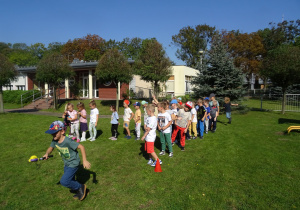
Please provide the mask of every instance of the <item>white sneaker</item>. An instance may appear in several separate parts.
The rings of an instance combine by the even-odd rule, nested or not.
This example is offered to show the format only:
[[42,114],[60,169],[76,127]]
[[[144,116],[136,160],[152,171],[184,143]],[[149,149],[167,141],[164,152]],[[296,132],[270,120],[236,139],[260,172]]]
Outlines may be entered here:
[[[154,161],[151,166],[154,167],[156,166],[156,162],[158,161]],[[163,161],[159,160],[160,164],[162,164],[162,162]]]
[[159,154],[160,155],[165,155],[165,151],[162,150]]
[[150,165],[154,164],[153,163],[153,160],[150,158],[147,164]]
[[169,155],[169,157],[173,157],[173,152],[170,152]]
[[111,137],[109,139],[111,140],[115,137]]
[[111,137],[111,141],[112,140],[114,141],[118,139],[114,137]]
[[89,141],[93,139],[94,138],[90,137],[86,140],[90,140]]
[[95,141],[95,138],[93,138],[89,141]]
[[82,142],[87,141],[85,140],[87,139],[83,138],[79,141]]

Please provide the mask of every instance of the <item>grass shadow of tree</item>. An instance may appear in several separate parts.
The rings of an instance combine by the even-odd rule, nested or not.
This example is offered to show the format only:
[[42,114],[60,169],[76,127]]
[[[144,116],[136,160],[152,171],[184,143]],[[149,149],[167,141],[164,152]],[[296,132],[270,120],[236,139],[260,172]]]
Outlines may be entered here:
[[300,120],[291,119],[283,118],[279,118],[278,121],[279,124],[300,124]]

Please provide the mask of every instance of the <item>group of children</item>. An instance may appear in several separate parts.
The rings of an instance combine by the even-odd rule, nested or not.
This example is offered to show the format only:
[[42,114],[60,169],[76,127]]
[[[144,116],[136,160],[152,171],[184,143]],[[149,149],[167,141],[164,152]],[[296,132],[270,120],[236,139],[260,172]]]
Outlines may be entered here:
[[[149,155],[149,159],[148,164],[155,167],[158,160],[158,157],[154,149],[154,143],[156,139],[156,130],[159,131],[161,146],[161,151],[158,155],[165,155],[168,145],[169,157],[173,157],[173,150],[172,146],[177,142],[182,151],[185,151],[185,140],[195,139],[199,136],[202,140],[204,132],[207,134],[209,130],[215,133],[219,111],[219,103],[215,99],[215,95],[211,94],[209,98],[199,99],[195,102],[188,101],[184,104],[179,100],[175,98],[170,101],[158,102],[154,96],[151,104],[145,101],[134,103],[135,113],[129,108],[130,102],[124,99],[123,105],[124,107],[123,124],[126,134],[125,138],[131,139],[129,126],[132,119],[134,119],[135,125],[136,136],[135,140],[145,140],[145,150]],[[84,146],[78,143],[86,141],[86,133],[88,129],[87,122],[87,113],[83,104],[81,102],[77,104],[78,112],[74,109],[74,105],[70,103],[66,104],[66,109],[63,114],[64,122],[58,121],[53,122],[45,133],[51,134],[53,139],[43,158],[48,159],[54,148],[58,149],[64,162],[64,173],[60,181],[62,185],[69,188],[75,192],[74,199],[84,200],[87,190],[85,184],[81,184],[74,179],[80,163],[80,160],[77,148],[81,150],[83,162],[83,167],[88,169],[92,166],[87,160]],[[97,126],[99,115],[99,111],[96,107],[95,101],[91,101],[89,104],[91,110],[89,128],[90,138],[87,140],[95,141],[97,133]],[[119,116],[114,105],[109,108],[112,112],[111,121],[111,130],[112,136],[108,139],[117,140],[118,134]],[[231,105],[237,106],[239,104],[231,104],[229,98],[225,96],[225,102],[224,106],[227,118],[231,124]],[[141,105],[144,109],[144,135],[140,138],[140,131],[142,118]],[[70,135],[66,134],[66,129],[70,126]],[[79,137],[79,127],[83,137]],[[159,159],[160,165],[163,162]]]

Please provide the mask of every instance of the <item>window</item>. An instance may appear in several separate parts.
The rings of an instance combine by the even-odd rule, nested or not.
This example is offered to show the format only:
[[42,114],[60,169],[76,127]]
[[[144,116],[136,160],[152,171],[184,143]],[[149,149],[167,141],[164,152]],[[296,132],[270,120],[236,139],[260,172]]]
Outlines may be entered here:
[[186,90],[185,91],[189,93],[190,92],[192,92],[191,82],[192,80],[192,76],[185,76],[185,83],[186,89],[185,87]]
[[5,90],[13,90],[13,85],[8,85],[4,87],[7,89]]
[[17,90],[25,90],[25,85],[18,85],[17,88]]

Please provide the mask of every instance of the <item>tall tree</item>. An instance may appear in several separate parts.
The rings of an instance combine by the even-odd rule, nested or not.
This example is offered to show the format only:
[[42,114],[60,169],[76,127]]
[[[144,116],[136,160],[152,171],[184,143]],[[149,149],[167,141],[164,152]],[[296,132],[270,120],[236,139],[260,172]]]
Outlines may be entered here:
[[261,67],[262,58],[266,52],[263,44],[262,39],[257,33],[239,33],[239,31],[232,31],[227,33],[223,36],[224,40],[228,47],[228,50],[233,58],[234,58],[234,62],[235,66],[243,70],[248,80],[252,78],[252,73],[258,74]]
[[18,51],[13,51],[13,52],[9,54],[9,60],[13,63],[19,66],[32,66],[36,65],[39,61],[39,58],[35,56],[31,53],[27,51],[21,50],[16,50]]
[[44,44],[42,43],[35,43],[28,47],[29,52],[35,57],[36,57],[40,60],[43,56],[46,50],[46,48]]
[[284,44],[275,49],[268,52],[266,59],[264,59],[263,64],[262,74],[271,79],[272,83],[282,88],[283,95],[282,106],[282,115],[285,112],[286,94],[288,87],[294,84],[299,83],[300,79],[300,48],[296,46],[292,46],[290,45]]
[[11,63],[7,57],[2,54],[0,54],[0,113],[4,113],[3,96],[3,92],[2,87],[6,85],[10,84],[11,81],[14,80],[17,74],[17,72],[13,64],[14,63]]
[[[96,68],[96,70],[95,74],[97,78],[98,79],[102,82],[113,81],[116,85],[117,86],[119,82],[122,83],[129,83],[133,77],[131,65],[128,62],[126,58],[118,49],[114,48],[112,49],[108,49],[100,59]],[[119,107],[119,98],[117,97],[116,103],[117,110]],[[116,88],[117,90],[117,95],[118,97],[118,88]]]
[[43,83],[47,83],[48,84],[54,88],[54,94],[53,92],[54,100],[54,108],[57,109],[57,95],[56,93],[60,83],[64,81],[66,79],[71,77],[74,73],[67,60],[59,53],[56,53],[56,52],[51,54],[45,55],[39,63],[37,67],[36,74],[36,79],[41,82]]
[[138,55],[142,45],[142,39],[137,37],[133,38],[127,38],[129,37],[125,38],[124,38],[122,42],[119,43],[118,47],[121,52],[128,58],[132,58],[134,60],[138,58]]
[[143,40],[141,49],[136,64],[136,68],[138,69],[138,73],[141,77],[142,80],[153,83],[154,89],[154,93],[157,97],[160,90],[160,84],[161,82],[165,82],[169,79],[171,72],[171,62],[162,46],[156,39],[147,39]]
[[103,52],[104,54],[105,40],[99,36],[94,34],[95,35],[88,34],[88,35],[82,38],[77,38],[73,40],[69,40],[63,47],[61,52],[64,56],[65,58],[71,62],[75,58],[80,59],[80,60],[84,59],[85,52],[89,50],[97,50],[102,56]]
[[194,86],[193,90],[196,97],[203,97],[207,96],[211,93],[215,93],[219,97],[224,97],[226,96],[232,99],[236,99],[241,98],[245,90],[243,87],[243,75],[242,71],[234,66],[232,58],[229,55],[226,44],[223,42],[220,33],[213,38],[211,48],[208,52],[207,58],[204,60],[203,64],[198,67],[199,72],[192,82]]
[[178,34],[172,36],[172,44],[178,47],[180,47],[179,48],[176,53],[177,58],[178,58],[186,63],[186,65],[195,68],[199,62],[200,61],[199,52],[200,50],[204,50],[207,49],[210,42],[216,31],[215,27],[212,27],[208,25],[204,24],[205,25],[198,25],[194,27],[188,26],[181,29],[180,30]]

